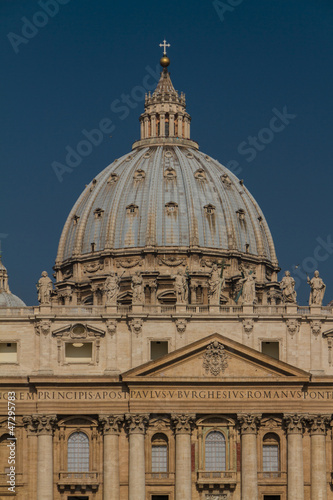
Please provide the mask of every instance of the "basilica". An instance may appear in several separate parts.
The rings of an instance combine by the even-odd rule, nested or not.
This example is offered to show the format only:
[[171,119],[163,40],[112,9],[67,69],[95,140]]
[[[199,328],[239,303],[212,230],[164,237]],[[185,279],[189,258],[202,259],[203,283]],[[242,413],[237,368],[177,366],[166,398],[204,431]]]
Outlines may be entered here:
[[140,120],[140,136],[130,152],[112,162],[88,184],[70,211],[60,238],[53,279],[43,270],[38,283],[38,306],[28,307],[10,291],[6,266],[0,262],[0,500],[13,497],[19,500],[333,500],[333,356],[333,306],[324,306],[325,283],[317,270],[308,282],[309,306],[298,305],[294,279],[288,270],[279,281],[280,270],[270,229],[258,204],[244,184],[222,164],[200,150],[190,133],[191,118],[186,109],[185,95],[174,89],[168,69],[170,62],[164,44],[160,79],[154,92],[147,94]]

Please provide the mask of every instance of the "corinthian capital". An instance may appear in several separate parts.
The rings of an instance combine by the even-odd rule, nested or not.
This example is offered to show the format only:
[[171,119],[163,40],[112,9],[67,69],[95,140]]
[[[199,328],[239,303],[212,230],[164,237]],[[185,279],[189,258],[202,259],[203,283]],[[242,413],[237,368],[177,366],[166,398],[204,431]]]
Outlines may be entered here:
[[101,415],[100,414],[99,419],[100,426],[103,432],[103,434],[119,434],[120,430],[122,424],[124,419],[122,415]]
[[140,434],[145,434],[147,426],[148,426],[149,422],[149,414],[126,414],[125,416],[126,426],[129,434],[137,433]]
[[195,426],[195,422],[196,418],[195,414],[171,414],[171,419],[174,430],[176,434],[179,433],[191,433],[192,428]]
[[304,425],[306,416],[303,414],[284,414],[284,416],[283,420],[285,428],[288,434],[290,433],[299,434],[303,432]]
[[40,435],[51,434],[52,436],[54,430],[57,419],[56,415],[32,415],[23,417],[23,422],[28,431]]
[[309,415],[307,419],[308,422],[310,426],[310,433],[311,435],[315,434],[326,435],[327,428],[331,420],[331,415],[322,415],[318,414],[320,415]]
[[261,414],[238,414],[237,416],[241,431],[242,434],[256,434],[261,420]]

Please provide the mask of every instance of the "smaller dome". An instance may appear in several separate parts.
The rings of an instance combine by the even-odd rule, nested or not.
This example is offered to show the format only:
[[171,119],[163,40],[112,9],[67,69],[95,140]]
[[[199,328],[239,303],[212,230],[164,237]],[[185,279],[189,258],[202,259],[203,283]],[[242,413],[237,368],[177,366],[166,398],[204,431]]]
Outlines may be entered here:
[[10,292],[8,292],[0,291],[0,307],[26,307],[26,304],[18,297]]
[[20,298],[10,292],[8,281],[8,275],[6,267],[2,264],[1,255],[0,253],[0,307],[25,307],[26,305]]

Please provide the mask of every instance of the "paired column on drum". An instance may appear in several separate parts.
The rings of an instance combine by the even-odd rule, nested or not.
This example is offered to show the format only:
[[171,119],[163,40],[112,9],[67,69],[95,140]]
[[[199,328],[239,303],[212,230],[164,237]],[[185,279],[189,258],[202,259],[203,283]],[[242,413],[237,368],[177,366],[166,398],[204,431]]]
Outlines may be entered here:
[[304,482],[303,459],[303,432],[305,420],[305,416],[301,414],[285,414],[284,419],[287,435],[287,493],[287,500],[304,500]]
[[27,427],[30,432],[36,433],[37,437],[37,500],[53,500],[53,434],[55,425],[57,421],[56,415],[31,415],[23,418],[24,425]]
[[100,415],[99,420],[102,429],[103,435],[103,500],[120,500],[119,458],[119,436],[120,430],[123,420],[123,416],[117,415]]
[[241,496],[242,500],[258,500],[257,457],[257,432],[261,417],[261,414],[238,414],[238,421],[240,425],[241,435]]
[[191,474],[191,431],[195,422],[195,415],[181,414],[173,414],[171,418],[175,434],[176,457],[175,470],[175,500],[191,500],[191,491],[192,487]]
[[149,422],[149,414],[126,414],[125,417],[129,438],[129,500],[145,500],[145,441],[144,443],[146,429]]
[[330,415],[312,415],[307,418],[310,426],[311,452],[311,500],[327,500],[327,489],[326,466],[326,434],[328,425],[330,422]]

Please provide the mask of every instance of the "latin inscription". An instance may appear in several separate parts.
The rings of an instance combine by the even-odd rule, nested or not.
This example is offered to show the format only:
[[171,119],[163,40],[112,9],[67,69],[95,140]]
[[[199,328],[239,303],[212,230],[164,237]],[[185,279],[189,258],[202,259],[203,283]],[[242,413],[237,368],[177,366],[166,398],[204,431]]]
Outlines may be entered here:
[[[16,401],[46,401],[50,400],[63,401],[105,401],[138,400],[153,400],[157,401],[170,400],[226,400],[230,401],[253,400],[333,400],[333,391],[321,390],[311,390],[307,391],[295,390],[276,390],[272,389],[266,390],[250,390],[246,389],[234,390],[219,390],[215,389],[211,390],[206,389],[186,390],[171,390],[141,389],[128,392],[119,390],[95,391],[79,391],[69,390],[65,391],[43,390],[36,393],[23,392],[16,392]],[[8,392],[0,393],[0,400],[7,400]]]

